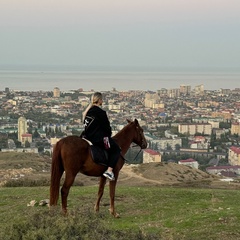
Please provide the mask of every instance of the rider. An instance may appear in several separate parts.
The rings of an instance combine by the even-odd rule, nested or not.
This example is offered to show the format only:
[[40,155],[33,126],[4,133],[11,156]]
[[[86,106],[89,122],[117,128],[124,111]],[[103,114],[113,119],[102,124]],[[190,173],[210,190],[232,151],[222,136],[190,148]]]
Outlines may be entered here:
[[84,136],[94,144],[106,149],[108,153],[109,158],[109,162],[108,169],[102,174],[106,177],[111,181],[115,180],[113,170],[117,162],[120,155],[120,148],[116,143],[111,137],[112,133],[110,123],[106,113],[101,107],[103,102],[103,98],[101,92],[95,92],[91,98],[91,102],[83,113],[84,127]]

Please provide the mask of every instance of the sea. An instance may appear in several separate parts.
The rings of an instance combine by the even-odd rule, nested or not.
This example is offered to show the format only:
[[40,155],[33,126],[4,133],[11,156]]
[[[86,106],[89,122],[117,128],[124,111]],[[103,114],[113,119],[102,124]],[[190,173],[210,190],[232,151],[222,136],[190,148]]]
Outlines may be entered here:
[[203,84],[205,90],[210,90],[231,89],[240,88],[240,71],[213,71],[167,70],[163,70],[123,69],[99,69],[65,68],[61,67],[49,68],[26,68],[22,67],[14,68],[6,68],[0,66],[0,92],[8,88],[11,90],[28,91],[52,91],[57,86],[61,91],[66,92],[74,90],[83,89],[83,91],[110,91],[114,89],[118,91],[140,90],[145,91],[156,91],[162,88],[171,89],[178,88],[182,85],[190,85],[192,89],[197,86]]

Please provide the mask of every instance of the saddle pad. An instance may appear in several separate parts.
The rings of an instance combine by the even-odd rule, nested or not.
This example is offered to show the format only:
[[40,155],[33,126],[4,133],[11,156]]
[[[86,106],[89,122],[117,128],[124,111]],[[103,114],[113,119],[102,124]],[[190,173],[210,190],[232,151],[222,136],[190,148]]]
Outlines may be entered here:
[[91,145],[90,146],[92,157],[95,163],[100,164],[106,166],[108,166],[108,156],[107,152],[103,149],[97,146]]

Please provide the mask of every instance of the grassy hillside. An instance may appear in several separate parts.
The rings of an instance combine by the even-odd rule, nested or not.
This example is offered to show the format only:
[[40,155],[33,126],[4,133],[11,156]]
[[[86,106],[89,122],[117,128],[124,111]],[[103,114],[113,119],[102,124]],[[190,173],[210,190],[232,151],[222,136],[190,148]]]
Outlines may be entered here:
[[45,185],[49,185],[49,180],[51,164],[51,158],[47,157],[40,156],[39,154],[29,153],[19,153],[15,152],[9,153],[4,153],[0,152],[0,187],[5,185],[10,186],[28,186]]
[[9,153],[0,152],[0,170],[15,169],[29,168],[31,167],[34,171],[39,172],[45,171],[49,171],[50,167],[50,163],[51,161],[49,157],[45,157],[38,155],[40,154],[28,153],[19,153],[15,152]]
[[239,204],[240,192],[237,190],[205,189],[162,187],[132,187],[118,186],[116,196],[116,208],[121,217],[115,220],[108,212],[109,204],[108,192],[106,191],[103,198],[99,214],[93,213],[93,206],[96,199],[97,190],[97,186],[86,186],[82,187],[72,187],[69,196],[69,214],[65,217],[60,214],[60,207],[55,211],[50,213],[47,207],[40,206],[37,204],[33,207],[27,207],[27,204],[32,200],[40,201],[49,197],[49,187],[34,187],[0,188],[1,201],[0,216],[1,220],[0,233],[0,239],[93,239],[189,239],[222,239],[240,239],[239,221],[240,219]]

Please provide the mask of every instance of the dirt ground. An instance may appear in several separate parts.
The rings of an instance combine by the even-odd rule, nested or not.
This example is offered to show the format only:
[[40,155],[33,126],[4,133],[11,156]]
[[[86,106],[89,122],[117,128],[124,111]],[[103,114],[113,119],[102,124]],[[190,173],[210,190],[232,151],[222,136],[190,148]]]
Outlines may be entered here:
[[[188,187],[218,188],[240,189],[240,184],[236,181],[233,182],[221,181],[221,177],[209,174],[197,169],[194,169],[190,167],[173,163],[145,163],[147,164],[129,165],[125,164],[120,172],[117,185],[132,186],[165,186]],[[84,186],[98,184],[98,178],[85,176],[81,174],[78,174],[76,181],[82,182]]]

